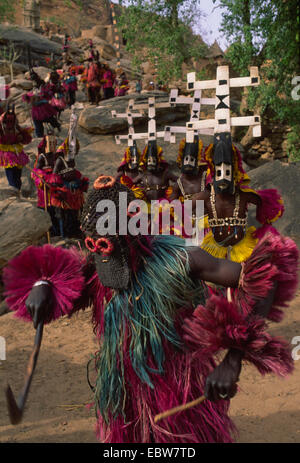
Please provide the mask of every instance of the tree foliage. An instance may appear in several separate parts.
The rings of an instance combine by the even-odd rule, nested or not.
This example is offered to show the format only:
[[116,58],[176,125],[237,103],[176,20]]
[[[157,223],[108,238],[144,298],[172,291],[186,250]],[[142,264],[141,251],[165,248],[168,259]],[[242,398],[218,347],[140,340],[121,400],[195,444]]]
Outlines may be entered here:
[[88,5],[84,5],[88,2],[86,2],[83,0],[64,0],[64,2],[68,7],[73,8],[74,4],[78,6],[82,11],[84,7]]
[[250,108],[258,105],[262,113],[267,113],[275,119],[293,126],[300,123],[300,103],[292,98],[292,81],[293,77],[300,74],[299,45],[299,9],[298,0],[219,0],[222,10],[222,21],[221,30],[231,45],[226,55],[235,70],[244,75],[248,73],[250,65],[260,65],[261,85],[249,91],[249,102]]
[[122,30],[123,37],[126,39],[126,46],[128,51],[134,54],[136,67],[142,62],[148,60],[156,64],[157,70],[158,78],[164,82],[168,82],[173,78],[181,78],[181,67],[183,62],[192,58],[199,58],[203,55],[207,48],[203,43],[195,41],[191,27],[196,19],[201,14],[199,9],[200,1],[196,0],[130,0],[128,7],[124,10],[119,19],[119,25]]
[[15,1],[13,0],[0,0],[0,22],[11,21],[14,19],[15,7]]

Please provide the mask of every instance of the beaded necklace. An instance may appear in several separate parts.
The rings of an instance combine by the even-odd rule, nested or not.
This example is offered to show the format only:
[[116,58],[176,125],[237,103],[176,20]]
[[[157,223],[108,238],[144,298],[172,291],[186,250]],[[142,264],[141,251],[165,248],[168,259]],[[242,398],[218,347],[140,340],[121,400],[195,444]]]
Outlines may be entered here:
[[216,201],[215,192],[212,184],[210,196],[210,200],[213,216],[213,218],[208,220],[209,225],[212,229],[213,235],[216,227],[221,227],[220,235],[224,234],[223,233],[223,227],[228,227],[228,232],[230,232],[232,226],[234,228],[234,232],[235,238],[238,238],[237,231],[237,227],[239,226],[243,227],[244,234],[246,230],[247,220],[247,216],[243,218],[238,217],[239,210],[240,204],[240,196],[238,192],[236,192],[235,197],[235,205],[232,217],[218,218],[216,208]]
[[[192,198],[195,193],[190,194],[186,194],[180,177],[177,179],[177,183],[183,196],[184,200],[188,200],[192,199]],[[205,171],[202,175],[201,180],[200,192],[204,191],[205,187],[206,173]]]

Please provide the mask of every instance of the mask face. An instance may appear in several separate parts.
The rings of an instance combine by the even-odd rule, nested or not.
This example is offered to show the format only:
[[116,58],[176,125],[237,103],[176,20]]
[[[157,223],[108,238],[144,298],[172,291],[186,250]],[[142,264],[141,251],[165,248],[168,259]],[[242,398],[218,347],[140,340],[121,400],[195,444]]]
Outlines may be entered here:
[[78,115],[76,115],[74,111],[71,114],[70,119],[70,123],[68,136],[69,146],[68,154],[66,157],[67,160],[73,160],[78,153],[77,148],[77,142],[76,133],[78,121]]
[[232,180],[232,168],[231,164],[222,163],[220,164],[215,166],[215,182],[217,183],[218,187],[221,191],[226,191],[230,187]]
[[156,171],[157,167],[157,161],[156,157],[152,156],[148,156],[147,163],[147,169],[150,171]]
[[129,169],[131,170],[135,170],[138,166],[137,156],[136,158],[135,154],[134,156],[132,156],[130,161],[129,164]]
[[76,139],[74,140],[70,140],[69,143],[69,148],[66,155],[65,156],[66,161],[75,160],[75,156],[78,154],[77,151],[76,143]]
[[191,173],[196,170],[196,160],[193,156],[189,155],[185,155],[183,159],[182,170],[183,173]]
[[[83,213],[81,217],[81,229],[85,235],[85,245],[90,253],[89,255],[94,261],[99,279],[104,286],[114,289],[126,289],[129,285],[131,280],[132,266],[133,260],[136,264],[139,254],[136,250],[134,236],[119,234],[120,230],[120,221],[127,220],[127,228],[130,216],[127,212],[129,206],[135,199],[133,192],[110,176],[100,176],[94,184],[94,190],[88,194],[87,199],[83,208]],[[99,202],[108,200],[112,201],[115,206],[114,212],[110,210],[104,205],[99,207]],[[110,187],[106,187],[105,178],[114,184]],[[120,193],[125,193],[125,197],[120,197]]]
[[[113,244],[114,248],[111,254],[107,255],[104,255],[98,252],[94,253],[94,257],[96,269],[99,279],[104,286],[115,289],[127,289],[130,279],[130,271],[128,261],[129,259],[127,242],[125,244],[125,238],[115,237],[107,237]],[[122,241],[124,238],[124,244]]]
[[136,145],[130,147],[131,157],[129,164],[129,169],[132,170],[136,169],[138,166],[138,154]]
[[148,143],[147,160],[147,170],[152,171],[156,171],[158,167],[157,148],[156,141],[152,141]]
[[196,175],[198,171],[198,167],[197,163],[198,159],[198,137],[196,137],[194,142],[193,143],[187,142],[185,143],[183,155],[181,171],[187,174]]
[[46,138],[46,143],[45,152],[48,153],[55,153],[56,151],[56,137],[53,135],[47,135]]
[[214,151],[213,160],[215,169],[214,182],[214,186],[216,193],[222,193],[226,192],[232,194],[234,193],[233,163],[233,156],[231,136],[228,132],[223,134],[216,134],[214,141]]

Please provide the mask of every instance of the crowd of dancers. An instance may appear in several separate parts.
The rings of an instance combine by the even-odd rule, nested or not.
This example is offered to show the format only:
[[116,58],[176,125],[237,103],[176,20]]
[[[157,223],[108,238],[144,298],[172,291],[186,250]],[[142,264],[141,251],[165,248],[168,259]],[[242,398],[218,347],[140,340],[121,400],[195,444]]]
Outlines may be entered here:
[[[184,139],[179,143],[177,161],[178,171],[171,170],[157,141],[150,139],[142,151],[135,141],[127,147],[117,171],[111,175],[100,175],[92,185],[78,170],[75,162],[81,147],[76,132],[78,120],[75,105],[77,74],[68,61],[63,80],[56,70],[45,83],[33,70],[31,75],[36,87],[23,98],[32,105],[32,118],[36,132],[41,139],[36,162],[31,174],[37,188],[38,207],[45,209],[52,219],[52,235],[81,238],[85,252],[48,245],[28,248],[8,264],[3,274],[8,305],[19,318],[33,321],[35,329],[65,314],[69,316],[92,305],[92,319],[101,347],[94,355],[95,383],[90,385],[94,395],[98,438],[103,442],[118,443],[127,442],[170,443],[233,442],[235,427],[228,413],[230,399],[235,396],[243,360],[253,363],[262,374],[271,373],[285,376],[293,371],[293,363],[287,343],[269,334],[266,320],[282,321],[282,310],[294,296],[297,288],[298,252],[294,241],[282,236],[272,225],[284,212],[283,200],[276,189],[253,190],[250,186],[251,180],[244,170],[241,156],[229,132],[215,133],[213,142],[206,147],[198,134],[191,143]],[[103,199],[113,201],[118,212],[122,206],[119,193],[127,193],[127,200],[144,199],[150,229],[146,235],[122,234],[118,222],[116,233],[98,237],[96,224],[100,213],[96,205]],[[5,169],[9,184],[19,190],[22,169],[29,161],[22,147],[31,141],[33,128],[19,127],[13,106],[0,115],[0,163]],[[86,80],[90,101],[97,104],[103,88],[103,98],[113,97],[113,73],[99,63],[91,45],[91,55],[80,77]],[[197,245],[186,247],[184,239],[192,237],[181,227],[177,229],[175,211],[167,229],[161,221],[161,211],[175,199],[183,206],[187,200],[192,202],[191,219],[194,228],[201,227],[205,239]],[[67,106],[72,107],[69,130],[64,142],[58,146],[55,129],[60,130],[59,114]],[[184,404],[181,414],[172,414],[157,425],[158,413]],[[158,203],[158,236],[152,234],[152,200]],[[258,227],[248,226],[248,205],[255,207]],[[217,366],[214,355],[224,349],[228,352]],[[204,205],[203,216],[198,216],[197,203],[201,199]],[[44,135],[44,122],[52,126]],[[127,85],[120,79],[118,92]],[[128,222],[134,216],[126,207]]]
[[62,53],[62,60],[57,64],[48,59],[48,64],[52,69],[44,80],[30,65],[29,77],[33,86],[32,90],[23,94],[22,99],[30,108],[31,126],[21,128],[17,119],[14,104],[5,104],[5,100],[9,100],[10,92],[9,84],[1,89],[0,100],[0,167],[4,168],[9,185],[16,193],[20,192],[22,184],[22,169],[29,165],[29,158],[24,150],[24,146],[30,144],[34,136],[41,139],[38,149],[35,165],[31,174],[37,187],[38,195],[38,206],[47,210],[51,217],[52,222],[51,235],[77,236],[79,232],[78,214],[82,208],[84,200],[83,193],[87,191],[88,182],[75,167],[75,156],[79,150],[79,143],[76,138],[76,149],[70,151],[70,132],[62,144],[58,146],[58,136],[61,131],[61,115],[64,110],[72,108],[72,114],[70,124],[70,130],[75,134],[77,121],[74,109],[76,101],[76,93],[81,82],[84,87],[89,103],[98,104],[101,99],[107,99],[117,96],[124,96],[128,90],[128,81],[124,71],[120,69],[112,71],[106,62],[100,63],[99,52],[95,51],[92,41],[89,42],[89,55],[84,64],[75,64],[69,52],[69,36],[66,35]]

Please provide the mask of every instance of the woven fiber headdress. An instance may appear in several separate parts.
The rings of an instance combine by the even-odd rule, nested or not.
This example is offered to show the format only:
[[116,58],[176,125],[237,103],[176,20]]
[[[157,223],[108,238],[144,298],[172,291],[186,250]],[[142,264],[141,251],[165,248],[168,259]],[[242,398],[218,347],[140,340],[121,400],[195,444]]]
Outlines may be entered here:
[[[176,163],[180,169],[182,166],[182,160],[184,151],[186,144],[186,140],[185,138],[180,141],[178,155]],[[204,157],[203,150],[203,143],[201,139],[199,139],[198,142],[198,166],[205,165],[207,165],[207,163]]]
[[[131,272],[135,272],[140,265],[142,256],[146,253],[151,253],[149,245],[150,241],[147,236],[124,234],[120,234],[120,225],[119,218],[125,216],[127,222],[132,215],[128,211],[129,204],[135,200],[135,196],[133,192],[124,185],[116,181],[113,177],[102,175],[95,181],[92,189],[88,195],[83,210],[81,220],[81,228],[86,236],[85,243],[87,248],[93,255],[97,273],[100,280],[103,286],[119,290],[127,288],[130,282]],[[103,219],[103,212],[98,212],[103,209],[100,207],[103,200],[110,200],[115,207],[115,233],[103,235],[99,235],[97,227],[98,220]],[[127,193],[126,201],[124,203],[124,198],[121,199],[120,193]]]
[[[163,150],[158,144],[157,147],[157,153],[158,165],[160,168],[164,168],[168,166],[168,164],[164,157],[163,156]],[[148,148],[149,144],[147,144],[143,151],[140,164],[139,166],[142,170],[146,170],[147,160]]]

